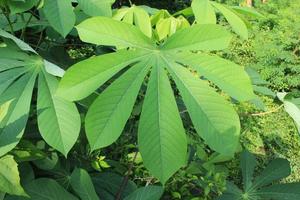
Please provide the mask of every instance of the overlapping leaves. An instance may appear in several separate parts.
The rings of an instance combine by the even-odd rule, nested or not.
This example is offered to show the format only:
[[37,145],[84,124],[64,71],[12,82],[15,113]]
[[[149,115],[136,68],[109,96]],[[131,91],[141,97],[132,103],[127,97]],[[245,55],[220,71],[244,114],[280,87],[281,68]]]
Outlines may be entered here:
[[[189,53],[190,49],[194,51],[220,50],[228,47],[231,37],[225,29],[216,25],[196,25],[179,31],[172,36],[162,45],[157,45],[155,41],[143,34],[138,28],[126,23],[117,21],[103,17],[95,17],[82,22],[77,28],[81,40],[89,43],[129,48],[91,58],[76,64],[67,71],[60,84],[57,93],[62,98],[73,101],[82,99],[86,97],[119,72],[126,70],[123,74],[101,93],[91,106],[86,117],[86,132],[92,150],[108,146],[114,142],[120,135],[130,115],[144,78],[150,73],[150,77],[141,116],[138,134],[138,143],[145,165],[151,173],[165,183],[172,174],[185,165],[187,146],[186,137],[172,89],[171,78],[177,86],[198,133],[211,148],[222,154],[232,155],[236,150],[240,128],[239,119],[232,106],[210,86],[208,81],[199,79],[199,75],[209,79],[234,98],[238,100],[248,100],[254,97],[250,80],[242,68],[228,61],[204,54],[197,54]],[[180,52],[187,52],[193,58],[193,62],[188,62]],[[185,68],[186,64],[192,68]],[[199,72],[194,74],[191,70]]]
[[[1,31],[1,36],[10,39],[5,39],[6,47],[0,48],[0,104],[1,108],[0,119],[0,156],[4,155],[15,147],[21,139],[24,133],[29,115],[32,98],[36,81],[38,86],[37,101],[37,109],[38,125],[41,135],[49,145],[55,148],[66,156],[76,141],[80,130],[80,118],[75,104],[67,101],[54,95],[58,84],[57,78],[46,71],[48,67],[54,72],[58,72],[55,68],[36,54],[34,50],[21,41],[5,32]],[[16,44],[9,40],[12,39]]]

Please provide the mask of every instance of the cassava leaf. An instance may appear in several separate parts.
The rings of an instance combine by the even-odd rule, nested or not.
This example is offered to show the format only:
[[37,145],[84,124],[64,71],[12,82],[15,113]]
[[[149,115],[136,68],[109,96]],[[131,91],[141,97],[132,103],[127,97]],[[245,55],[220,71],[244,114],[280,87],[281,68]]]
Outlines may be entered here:
[[154,176],[158,178],[163,184],[181,167],[185,164],[187,152],[187,142],[185,133],[179,114],[173,93],[165,70],[160,65],[155,65],[152,70],[145,98],[141,115],[138,132],[138,146],[143,159],[144,164]]
[[214,90],[208,86],[208,84],[192,75],[187,69],[175,63],[168,63],[168,68],[179,90],[185,104],[197,132],[211,148],[220,153],[220,154],[231,155],[236,151],[239,139],[240,127],[239,117],[238,116],[231,105],[227,102],[218,94]]
[[182,29],[178,31],[168,39],[161,49],[165,50],[221,50],[227,48],[232,36],[222,27],[218,25],[210,24],[198,24],[200,25],[195,25],[188,28]]
[[199,24],[216,24],[216,17],[214,9],[210,3],[210,1],[208,0],[193,0],[191,6],[197,22]]
[[85,120],[87,136],[92,150],[98,149],[107,146],[111,144],[120,136],[129,117],[133,108],[135,101],[143,81],[149,69],[149,62],[139,62],[131,68],[120,77],[114,82],[102,93],[99,96],[93,103],[90,107]]

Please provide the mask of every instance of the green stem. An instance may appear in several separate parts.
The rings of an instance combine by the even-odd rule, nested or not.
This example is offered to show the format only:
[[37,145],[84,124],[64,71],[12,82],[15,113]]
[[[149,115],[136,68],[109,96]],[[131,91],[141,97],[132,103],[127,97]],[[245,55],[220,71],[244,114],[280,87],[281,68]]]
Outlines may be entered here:
[[26,23],[23,29],[22,28],[22,32],[20,38],[24,40],[25,34],[26,29],[30,22],[33,16],[32,14],[31,14]]
[[131,0],[130,0],[128,0],[131,7],[133,4]]
[[2,10],[2,11],[9,25],[11,34],[14,35],[14,31],[12,23],[10,19],[9,14],[3,7]]

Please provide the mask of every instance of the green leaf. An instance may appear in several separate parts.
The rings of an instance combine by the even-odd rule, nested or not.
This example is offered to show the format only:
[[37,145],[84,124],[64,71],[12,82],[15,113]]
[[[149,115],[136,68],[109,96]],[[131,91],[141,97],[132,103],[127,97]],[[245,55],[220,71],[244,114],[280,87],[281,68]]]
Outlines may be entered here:
[[141,59],[149,53],[147,53],[135,50],[128,51],[126,50],[122,50],[115,53],[106,54],[101,56],[93,57],[78,63],[69,68],[60,82],[57,92],[57,96],[63,97],[63,98],[71,101],[78,100],[82,99],[86,97],[96,90],[97,88],[103,84],[119,71],[124,68],[128,65]]
[[115,46],[130,47],[135,47],[145,49],[154,49],[155,46],[153,41],[142,33],[138,28],[134,26],[129,24],[104,17],[95,17],[88,19],[83,22],[76,27],[78,31],[80,37],[82,41],[99,45]]
[[228,22],[232,27],[234,31],[244,39],[248,39],[248,31],[247,26],[243,20],[243,19],[238,16],[232,9],[221,4],[215,2],[211,2],[212,5],[223,14]]
[[75,24],[75,14],[74,14],[72,5],[70,0],[44,0],[44,4],[43,11],[47,20],[48,20],[51,26],[59,33],[65,38],[68,34],[73,28]]
[[78,194],[81,199],[86,200],[99,200],[99,198],[96,193],[91,179],[89,174],[83,169],[79,169],[77,168],[72,172],[70,182],[73,190]]
[[[122,185],[124,178],[116,174],[107,172],[105,173],[98,173],[92,176],[92,180],[94,184],[96,191],[100,198],[100,199],[107,200],[115,200],[115,198]],[[121,195],[121,199],[125,198],[125,196],[127,196],[133,192],[137,189],[135,183],[130,180],[129,180],[126,186],[125,186]]]
[[242,200],[243,197],[243,193],[236,185],[231,182],[226,182],[226,191],[218,198],[216,199],[219,200]]
[[112,15],[112,11],[111,7],[115,0],[78,0],[79,6],[85,13],[91,16],[104,16],[111,17]]
[[246,191],[251,187],[252,183],[254,170],[256,166],[256,160],[253,154],[252,154],[246,150],[242,152],[240,160],[241,169],[242,169],[243,182],[244,190]]
[[35,50],[33,49],[26,43],[14,36],[1,29],[0,30],[0,36],[5,38],[13,40],[19,48],[25,51],[29,51],[34,53],[37,54]]
[[[24,187],[26,191],[29,195],[31,200],[45,200],[43,199],[52,200],[56,200],[60,199],[69,200],[78,200],[78,198],[77,198],[68,192],[54,180],[53,179],[45,178],[40,178],[33,181],[32,181],[24,186]],[[17,198],[13,196],[9,196],[9,197],[5,199],[10,200],[22,200],[25,198]]]
[[191,6],[197,22],[199,24],[216,24],[216,17],[214,9],[211,5],[209,0],[193,0]]
[[31,73],[27,73],[20,78],[5,91],[0,97],[0,106],[10,101],[12,101],[9,106],[8,112],[4,117],[4,119],[0,121],[0,156],[2,156],[14,148],[19,142],[24,132],[26,124],[28,119],[30,107],[32,93],[36,77],[36,73],[35,72]]
[[261,189],[256,192],[259,196],[265,199],[280,200],[293,200],[300,199],[300,183],[288,183],[286,184],[278,184],[269,186]]
[[232,156],[236,150],[239,142],[240,126],[239,118],[232,106],[217,93],[204,81],[192,75],[189,70],[175,63],[168,63],[168,68],[179,90],[197,132],[205,141],[208,146],[221,154]]
[[291,97],[285,93],[277,93],[277,95],[282,102],[284,103],[284,107],[286,111],[293,119],[295,123],[297,128],[298,128],[298,132],[300,133],[300,98],[297,98]]
[[18,165],[13,158],[13,156],[9,155],[3,156],[5,157],[0,158],[0,193],[2,192],[7,193],[13,195],[18,195],[27,196],[27,195],[20,184],[20,180],[18,168]]
[[150,172],[164,184],[177,170],[185,164],[187,153],[187,142],[185,132],[180,117],[172,89],[165,71],[157,62],[157,65],[153,67],[150,78],[144,102],[139,125],[138,134],[138,146],[143,159],[144,164]]
[[20,1],[12,1],[10,0],[7,2],[10,9],[10,13],[12,14],[21,13],[26,11],[33,7],[33,6],[37,4],[38,0],[25,0],[24,2]]
[[279,180],[286,177],[290,175],[291,172],[290,165],[289,161],[284,159],[278,158],[276,159],[271,161],[268,165],[259,176],[256,177],[253,183],[252,188],[258,188],[269,184],[276,180]]
[[231,9],[232,9],[238,13],[251,17],[258,18],[265,18],[265,16],[260,13],[253,8],[247,7],[236,6],[232,6]]
[[188,28],[182,29],[178,31],[168,39],[162,47],[163,50],[220,50],[224,49],[228,47],[232,37],[230,33],[224,28],[218,25],[208,24],[195,25]]
[[132,7],[128,8],[122,8],[118,10],[117,11],[113,17],[113,19],[120,20],[118,21],[123,21],[127,23],[136,25],[144,34],[150,38],[152,37],[152,28],[151,21],[149,15],[142,7],[133,5]]
[[39,75],[38,92],[37,110],[38,116],[38,126],[41,134],[44,139],[48,144],[62,153],[66,156],[72,147],[75,143],[79,135],[80,129],[80,116],[74,103],[72,103],[54,95],[56,91],[58,84],[58,80],[43,70]]
[[127,121],[130,116],[132,110],[137,96],[144,79],[149,69],[149,62],[141,62],[135,65],[126,72],[114,82],[103,92],[99,96],[90,107],[85,120],[87,136],[92,150],[98,149],[109,145],[113,143],[119,137],[122,132]]
[[248,76],[243,67],[240,66],[230,61],[221,58],[217,56],[208,55],[201,53],[196,53],[198,54],[188,52],[184,53],[175,54],[171,57],[177,61],[184,64],[188,65],[194,69],[202,76],[203,76],[211,81],[235,99],[240,101],[244,101],[256,98],[255,97],[249,76]]
[[159,200],[161,197],[163,193],[163,187],[157,186],[147,186],[138,189],[134,192],[125,198],[124,200]]

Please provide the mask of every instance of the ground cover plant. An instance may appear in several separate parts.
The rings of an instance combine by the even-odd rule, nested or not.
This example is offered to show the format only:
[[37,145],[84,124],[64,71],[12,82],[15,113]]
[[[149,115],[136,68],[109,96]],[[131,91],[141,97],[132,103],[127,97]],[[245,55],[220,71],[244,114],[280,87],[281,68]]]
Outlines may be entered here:
[[[254,2],[255,9],[233,1],[219,1],[203,0],[164,2],[97,0],[0,0],[0,199],[118,199],[150,199],[282,199],[299,199],[300,179],[297,175],[297,157],[300,144],[299,136],[300,118],[299,89],[297,84],[298,40],[285,35],[281,36],[282,40],[288,37],[290,41],[277,48],[278,52],[285,52],[284,60],[276,54],[271,59],[260,54],[267,54],[259,42],[265,34],[270,33],[270,44],[278,47],[278,43],[273,42],[278,30],[274,16],[279,15],[283,27],[285,14],[273,13],[273,6],[282,7],[282,1],[264,3]],[[273,78],[265,75],[274,66],[285,73],[275,86]],[[258,156],[258,167],[253,156],[248,150]],[[262,175],[257,172],[269,163]],[[242,178],[239,171],[239,157],[241,161]],[[291,9],[296,5],[292,2],[286,6]],[[289,189],[285,190],[278,190],[278,186]],[[276,120],[279,127],[273,127]]]

